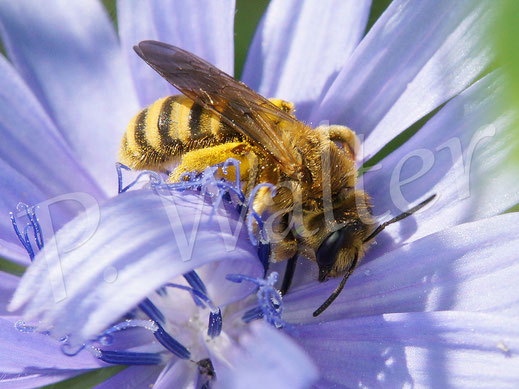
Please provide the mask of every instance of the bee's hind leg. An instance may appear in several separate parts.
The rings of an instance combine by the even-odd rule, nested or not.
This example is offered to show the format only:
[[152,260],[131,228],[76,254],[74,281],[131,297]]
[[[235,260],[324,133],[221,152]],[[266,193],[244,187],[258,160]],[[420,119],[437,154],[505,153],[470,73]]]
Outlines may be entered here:
[[[200,173],[210,166],[221,164],[230,158],[234,158],[240,162],[240,179],[246,180],[249,173],[249,159],[247,155],[250,151],[250,146],[245,142],[236,141],[225,143],[188,152],[183,155],[180,163],[169,176],[170,182],[179,182],[183,173],[187,173],[196,172]],[[235,173],[232,167],[225,177],[230,180],[235,180]],[[223,176],[223,171],[218,172]]]

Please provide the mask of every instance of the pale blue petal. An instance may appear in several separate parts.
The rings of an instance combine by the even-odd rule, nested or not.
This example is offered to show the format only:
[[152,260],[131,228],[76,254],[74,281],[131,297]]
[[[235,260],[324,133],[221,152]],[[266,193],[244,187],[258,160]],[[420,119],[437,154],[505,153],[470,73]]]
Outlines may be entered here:
[[[246,274],[256,277],[262,275],[262,267],[257,257],[256,250],[248,241],[246,227],[241,223],[235,210],[219,208],[211,218],[212,206],[195,195],[176,192],[163,197],[149,189],[125,193],[109,201],[101,207],[101,215],[99,224],[96,229],[95,210],[86,212],[60,230],[56,236],[62,251],[58,254],[52,250],[52,241],[48,244],[25,274],[11,304],[12,310],[26,304],[26,316],[41,319],[42,328],[53,327],[52,332],[58,337],[71,333],[71,343],[91,338],[127,312],[142,300],[174,277],[214,261],[223,261],[231,263]],[[234,297],[245,296],[251,292],[251,285],[234,284],[221,278],[217,284],[235,291],[227,294]],[[87,225],[95,231],[91,237],[86,231]],[[241,227],[238,234],[234,235],[237,225]],[[47,261],[55,265],[48,270]],[[94,222],[87,222],[87,217],[91,217]],[[78,323],[77,317],[84,318]],[[85,242],[78,247],[78,242]]]
[[234,22],[234,0],[228,0],[216,2],[209,0],[199,1],[195,4],[181,0],[159,0],[151,2],[134,0],[130,1],[118,0],[118,22],[122,45],[131,69],[132,76],[136,86],[140,104],[145,107],[157,99],[178,92],[136,55],[132,47],[143,40],[151,39],[169,43],[195,53],[229,74],[233,74],[234,48],[233,30]]
[[191,361],[175,360],[171,360],[158,377],[153,386],[154,389],[184,388],[197,388],[195,386],[198,374],[198,367],[195,362]]
[[12,375],[21,374],[23,379],[29,379],[25,375],[35,379],[40,375],[58,376],[67,375],[76,375],[91,369],[107,366],[88,352],[81,353],[73,357],[67,355],[62,352],[58,341],[46,335],[35,332],[25,332],[15,328],[15,323],[21,318],[12,316],[2,316],[0,320],[1,335],[0,340],[0,375]]
[[418,312],[414,313],[390,314],[346,319],[298,327],[298,341],[308,352],[319,367],[322,377],[317,387],[321,388],[384,387],[397,388],[406,387],[429,388],[514,388],[519,381],[519,332],[519,320],[481,313],[457,312]]
[[162,366],[130,366],[95,387],[97,389],[111,389],[115,388],[136,389],[148,389],[153,387],[153,384],[163,368]]
[[[8,259],[13,262],[26,265],[30,262],[29,257],[26,251],[22,247],[18,240],[15,242],[7,241],[9,240],[0,239],[0,257]],[[15,239],[15,235],[9,237],[9,239]]]
[[8,315],[7,306],[10,301],[13,294],[19,283],[20,277],[15,276],[4,272],[0,271],[0,316]]
[[[501,104],[503,79],[496,74],[492,74],[479,81],[459,96],[452,100],[414,136],[406,143],[383,160],[376,169],[363,175],[364,187],[373,199],[375,215],[386,215],[380,219],[389,219],[388,210],[394,217],[432,194],[436,194],[437,198],[427,209],[389,227],[377,239],[378,243],[371,254],[376,256],[394,247],[456,224],[483,218],[501,213],[519,202],[519,183],[501,171],[493,169],[507,157],[517,141],[511,135],[510,129],[514,122],[510,112],[503,112]],[[492,196],[486,195],[482,204],[478,191],[492,184]]]
[[491,313],[509,317],[517,317],[519,313],[519,257],[519,213],[502,215],[476,222],[460,225],[425,237],[359,266],[350,278],[340,296],[320,317],[314,319],[311,314],[331,293],[338,284],[338,278],[323,283],[313,282],[296,287],[284,297],[286,311],[285,320],[296,323],[329,321],[352,317],[376,315],[394,312],[444,311],[449,310]]
[[96,178],[108,193],[115,192],[113,175],[107,174],[116,161],[121,137],[128,122],[137,109],[136,100],[131,79],[112,25],[100,2],[56,0],[48,1],[21,0],[0,2],[0,25],[3,41],[9,57],[56,124],[63,136],[80,160]]
[[[36,205],[60,195],[76,192],[85,192],[99,199],[104,197],[102,190],[87,172],[76,160],[60,134],[40,104],[12,66],[4,58],[0,56],[0,130],[2,134],[2,142],[0,142],[0,185],[2,192],[0,199],[0,214],[4,215],[0,220],[0,239],[13,244],[19,244],[8,216],[10,211],[16,212],[16,206],[20,201],[29,205]],[[54,205],[52,212],[55,227],[59,228],[76,214],[76,210],[64,203]],[[8,251],[3,254],[12,259],[20,259],[13,249],[4,247]],[[113,182],[116,175],[113,169]]]
[[364,159],[368,159],[393,138],[422,117],[467,87],[489,64],[492,58],[488,48],[482,46],[482,39],[486,38],[488,25],[494,14],[488,2],[474,1],[427,0],[417,2],[402,0],[395,0],[376,23],[351,56],[347,65],[342,70],[311,117],[313,124],[323,120],[346,125],[359,134],[364,136]]
[[305,120],[318,99],[331,84],[364,34],[372,0],[330,0],[318,1],[274,0],[270,4],[255,34],[244,69],[242,79],[246,84],[266,97],[281,98],[296,103],[296,113],[299,119]]
[[296,389],[309,387],[318,377],[317,371],[312,361],[293,341],[281,332],[271,327],[263,321],[251,323],[250,331],[241,335],[238,344],[225,336],[218,337],[209,342],[207,346],[210,352],[217,379],[216,388],[234,389],[247,388],[255,389],[266,388],[278,389],[291,388]]
[[84,372],[82,371],[68,371],[65,373],[60,373],[45,371],[40,372],[30,373],[2,374],[0,382],[0,388],[13,389],[30,389],[42,387],[66,380]]

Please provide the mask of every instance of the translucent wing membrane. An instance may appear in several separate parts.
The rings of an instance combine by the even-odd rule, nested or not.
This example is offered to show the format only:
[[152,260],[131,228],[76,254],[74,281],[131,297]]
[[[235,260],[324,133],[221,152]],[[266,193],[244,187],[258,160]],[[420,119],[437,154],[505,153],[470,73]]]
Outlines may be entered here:
[[280,168],[289,176],[301,168],[301,159],[299,153],[291,145],[287,143],[290,137],[283,137],[280,128],[288,128],[302,125],[298,121],[263,97],[232,77],[195,55],[179,48],[158,41],[144,41],[134,48],[137,54],[170,83],[192,100],[220,116],[224,121],[246,137],[268,155],[280,164]]

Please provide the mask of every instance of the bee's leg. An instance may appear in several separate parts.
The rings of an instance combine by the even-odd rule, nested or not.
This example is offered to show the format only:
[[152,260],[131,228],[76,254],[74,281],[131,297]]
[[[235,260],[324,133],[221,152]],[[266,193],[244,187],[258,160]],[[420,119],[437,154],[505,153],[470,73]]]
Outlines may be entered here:
[[338,125],[333,125],[329,126],[320,126],[316,128],[316,130],[324,132],[328,135],[330,140],[339,144],[351,157],[354,161],[359,150],[360,144],[358,139],[355,133],[347,127]]
[[280,292],[282,296],[286,294],[290,288],[295,271],[297,260],[298,255],[297,254],[287,260],[287,262],[281,288],[280,287]]
[[286,260],[290,258],[295,255],[296,255],[297,251],[297,243],[295,238],[291,234],[282,241],[277,243],[271,243],[271,262],[278,262]]
[[[182,157],[181,162],[169,176],[170,182],[179,182],[182,174],[192,172],[203,172],[207,167],[219,164],[225,162],[228,158],[233,158],[240,161],[240,177],[243,181],[247,179],[249,170],[249,159],[246,157],[250,150],[250,145],[244,142],[230,142],[187,152]],[[225,176],[230,180],[235,180],[233,168],[229,168],[228,174]],[[223,172],[219,172],[223,177]]]
[[[296,262],[298,255],[298,245],[293,233],[289,228],[289,214],[284,214],[278,224],[273,225],[272,229],[274,242],[271,246],[271,261],[276,262],[287,260],[287,264],[281,288],[280,291],[283,296],[289,289],[295,270]],[[277,238],[276,235],[282,237],[281,239]]]
[[274,98],[270,98],[269,101],[280,109],[294,117],[295,107],[293,103],[280,99]]

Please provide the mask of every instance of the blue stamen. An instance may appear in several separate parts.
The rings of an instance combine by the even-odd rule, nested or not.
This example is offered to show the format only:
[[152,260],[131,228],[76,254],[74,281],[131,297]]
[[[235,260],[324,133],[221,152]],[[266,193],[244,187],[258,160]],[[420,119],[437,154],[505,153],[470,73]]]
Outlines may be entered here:
[[[241,186],[239,166],[240,162],[232,158],[231,158],[223,163],[208,167],[202,173],[190,172],[181,174],[180,182],[172,183],[165,183],[161,182],[157,183],[152,183],[151,186],[157,189],[182,190],[203,190],[205,195],[205,190],[211,185],[219,189],[216,195],[215,209],[217,208],[222,197],[231,192],[235,194],[238,198],[239,202],[244,203],[245,201],[245,196],[242,191]],[[236,179],[233,183],[223,179],[217,179],[216,175],[220,166],[226,175],[227,173],[227,167],[231,165],[235,166]]]
[[176,284],[170,282],[165,285],[165,286],[169,286],[171,288],[175,288],[188,291],[192,295],[195,300],[195,302],[197,301],[201,303],[202,308],[205,308],[207,306],[211,308],[211,309],[215,308],[210,298],[208,297],[203,293],[198,290],[189,287],[184,285]]
[[203,282],[198,275],[194,270],[191,271],[183,275],[185,279],[193,289],[197,290],[201,292],[206,295],[207,295],[207,290],[204,283]]
[[211,310],[209,318],[208,331],[208,335],[212,338],[219,335],[222,331],[223,321],[221,312],[220,308],[216,307],[213,303],[208,296],[198,290],[182,285],[172,283],[168,283],[166,286],[188,291],[190,292],[197,305],[203,307],[201,308],[209,307]]
[[38,221],[34,211],[34,207],[30,207],[23,203],[19,203],[17,208],[19,209],[21,208],[25,209],[28,218],[32,227],[37,247],[41,250],[44,245],[41,227]]
[[70,348],[73,347],[68,343],[66,342],[67,338],[64,338],[63,343],[61,346],[61,352],[67,356],[68,356],[72,357],[78,355],[81,351],[85,349],[87,345],[85,344],[80,345],[77,349],[74,350]]
[[102,360],[107,363],[113,364],[128,365],[160,365],[163,361],[162,356],[158,353],[142,353],[138,352],[116,351],[110,351],[106,350],[96,349],[96,357]]
[[31,261],[33,261],[35,256],[34,251],[30,243],[28,236],[27,230],[24,230],[25,234],[23,236],[19,229],[14,215],[12,211],[9,214],[13,228],[18,238],[23,246],[27,252],[29,256]]
[[151,331],[156,332],[159,327],[156,323],[150,320],[127,320],[116,324],[101,333],[97,338],[90,340],[74,349],[72,347],[68,342],[68,337],[65,337],[60,340],[62,342],[61,351],[68,356],[74,356],[78,354],[87,347],[92,348],[91,343],[98,342],[105,346],[113,344],[114,340],[112,334],[125,330],[139,327]]
[[190,353],[188,349],[176,340],[164,330],[162,326],[159,325],[157,330],[154,334],[157,340],[168,350],[178,357],[184,359],[190,359]]
[[164,297],[167,295],[167,289],[165,287],[161,287],[155,291],[159,296]]
[[167,283],[165,286],[179,289],[184,290],[190,292],[197,306],[199,306],[202,308],[209,307],[212,311],[217,309],[209,298],[203,293],[193,288],[178,284],[171,283]]
[[165,323],[165,318],[161,311],[147,298],[145,298],[138,306],[149,318],[158,323]]
[[170,335],[166,332],[160,323],[165,323],[165,318],[161,311],[147,298],[146,298],[137,306],[155,322],[158,328],[154,333],[155,338],[167,349],[180,358],[188,359],[190,355],[188,349],[176,340]]
[[44,246],[44,242],[41,227],[34,211],[34,207],[30,207],[24,203],[20,203],[16,206],[18,211],[25,210],[26,215],[29,220],[24,229],[22,234],[18,226],[14,213],[10,211],[10,217],[13,228],[18,238],[27,252],[32,262],[34,260],[35,254],[31,240],[29,236],[29,229],[33,229],[32,230],[36,246],[40,251]]
[[122,193],[123,191],[123,183],[122,170],[131,170],[130,168],[125,165],[121,163],[117,162],[116,165],[116,169],[118,181],[118,194]]
[[204,294],[190,287],[189,287],[182,285],[171,283],[169,283],[164,286],[172,287],[190,292],[193,299],[196,305],[204,309],[206,308],[206,304],[202,301],[203,297],[208,299]]
[[142,177],[148,176],[150,184],[157,183],[162,183],[162,177],[156,172],[147,170],[140,173],[131,183],[124,187],[123,188],[122,170],[130,171],[131,169],[123,164],[116,162],[116,169],[118,177],[118,193],[120,194],[125,192],[131,188],[139,182]]
[[[233,158],[228,158],[223,164],[223,165],[222,169],[224,174],[227,175],[229,165],[230,166],[234,166],[235,170],[235,187],[240,189],[240,193],[241,191],[241,187],[240,166],[241,162]],[[245,201],[245,197],[239,199],[243,202]]]
[[[164,190],[174,190],[178,191],[193,190],[201,191],[203,195],[208,195],[216,198],[213,207],[211,218],[222,200],[231,201],[230,193],[234,193],[238,199],[237,211],[241,214],[244,209],[249,211],[247,218],[247,227],[250,240],[254,245],[267,244],[269,239],[264,228],[263,222],[260,215],[253,209],[252,205],[259,190],[264,187],[270,188],[274,197],[276,193],[275,186],[270,183],[260,183],[253,188],[249,197],[247,206],[245,206],[246,198],[241,188],[240,167],[241,162],[233,158],[229,158],[225,162],[208,167],[201,173],[195,172],[186,172],[181,175],[180,182],[170,183],[165,183],[161,176],[155,172],[149,171],[144,171],[131,183],[123,188],[122,177],[122,169],[131,170],[127,167],[119,163],[116,166],[118,177],[119,193],[125,192],[133,186],[142,176],[147,175],[150,177],[150,185],[153,189]],[[235,179],[233,182],[225,179],[217,179],[216,175],[220,167],[226,176],[227,175],[229,166],[235,167]],[[254,219],[259,226],[259,242],[254,233],[253,224]],[[268,262],[263,254],[266,248],[260,248],[261,252],[261,261],[266,269]],[[216,195],[207,190],[210,186],[215,187],[219,190]]]
[[148,320],[142,320],[135,319],[131,320],[126,320],[122,322],[116,324],[104,331],[97,337],[96,341],[98,341],[104,345],[109,345],[113,343],[114,339],[112,335],[114,333],[132,328],[142,328],[154,332],[158,330],[158,325],[154,321]]
[[31,261],[35,260],[34,259],[35,255],[34,251],[30,242],[29,233],[29,231],[28,231],[31,226],[28,224],[27,224],[24,229],[24,234],[23,238],[24,240],[27,244],[25,247],[28,252]]
[[[277,328],[287,327],[287,323],[283,321],[281,317],[283,310],[282,297],[280,292],[274,286],[278,278],[278,274],[274,272],[269,275],[267,279],[255,278],[249,276],[238,274],[229,274],[225,277],[230,281],[240,283],[243,281],[247,281],[253,283],[258,286],[258,290],[256,294],[258,299],[258,306],[261,310],[264,318],[268,323]],[[253,320],[253,313],[251,309],[243,315],[248,319]]]
[[23,320],[18,320],[14,325],[15,329],[16,329],[21,332],[26,333],[30,333],[34,332],[37,328],[36,326],[27,325]]
[[248,281],[253,283],[259,286],[263,285],[265,282],[265,280],[252,277],[240,274],[227,274],[226,279],[232,282],[239,283],[243,281]]
[[256,320],[264,317],[263,311],[261,307],[257,306],[253,308],[245,312],[246,313],[242,316],[242,320],[246,323],[248,323],[254,320]]
[[213,338],[221,334],[223,324],[221,311],[218,307],[217,311],[211,312],[209,318],[208,333],[207,331],[209,337]]
[[262,243],[260,242],[258,246],[258,257],[260,261],[264,268],[264,275],[265,277],[269,267],[270,262],[269,261],[269,260],[271,249],[271,248],[270,244],[266,243]]
[[29,244],[32,250],[32,245],[30,243],[29,233],[29,229],[33,227],[29,224],[25,224],[27,225],[24,228],[24,240],[29,243]]

